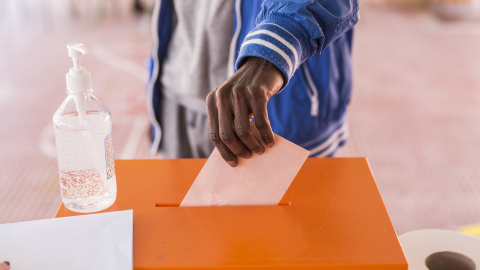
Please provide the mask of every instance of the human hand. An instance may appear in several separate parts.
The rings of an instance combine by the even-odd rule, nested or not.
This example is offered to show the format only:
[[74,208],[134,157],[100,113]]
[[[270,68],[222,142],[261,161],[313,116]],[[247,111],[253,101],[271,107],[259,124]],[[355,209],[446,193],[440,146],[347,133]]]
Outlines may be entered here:
[[7,261],[3,261],[5,262],[1,262],[0,265],[0,270],[10,270],[10,263]]
[[254,117],[256,127],[260,133],[264,144],[269,147],[272,147],[274,143],[274,135],[269,122],[266,106],[269,98],[279,91],[282,87],[284,82],[284,77],[280,70],[272,63],[262,58],[254,57],[249,57],[241,68],[216,89],[209,94],[207,98],[207,105],[209,129],[209,135],[211,140],[216,147],[223,158],[230,166],[235,167],[238,163],[238,157],[247,159],[251,157],[252,153],[261,154],[265,151],[265,147],[254,134],[250,125],[250,120]]

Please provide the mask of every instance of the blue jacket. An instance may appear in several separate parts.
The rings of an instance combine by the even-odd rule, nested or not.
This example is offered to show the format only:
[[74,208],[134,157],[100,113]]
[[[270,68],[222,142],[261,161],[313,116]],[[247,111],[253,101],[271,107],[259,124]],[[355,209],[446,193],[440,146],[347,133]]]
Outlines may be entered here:
[[[270,98],[267,106],[269,118],[273,132],[311,151],[311,156],[332,156],[340,145],[344,144],[348,137],[348,128],[346,118],[346,109],[350,99],[352,86],[351,55],[353,27],[358,20],[359,0],[293,0],[289,1],[275,0],[235,0],[235,27],[230,49],[230,59],[231,73],[242,65],[245,57],[254,56],[265,58],[275,64],[282,72],[286,81],[282,91]],[[160,119],[162,91],[159,81],[163,62],[172,32],[173,14],[173,5],[171,0],[157,0],[153,16],[155,33],[152,51],[152,62],[149,83],[147,89],[147,105],[154,132],[152,152],[157,152],[161,138]]]

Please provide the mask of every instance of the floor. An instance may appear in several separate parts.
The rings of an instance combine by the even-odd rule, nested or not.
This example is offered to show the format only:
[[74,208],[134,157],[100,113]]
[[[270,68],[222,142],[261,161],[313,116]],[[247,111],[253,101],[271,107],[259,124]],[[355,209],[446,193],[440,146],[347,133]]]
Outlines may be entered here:
[[41,1],[23,0],[19,1],[5,0],[0,7],[0,124],[2,128],[0,134],[0,223],[5,223],[53,217],[61,203],[52,116],[66,97],[65,74],[73,64],[68,55],[66,44],[72,41],[83,42],[91,52],[81,61],[92,74],[92,82],[95,96],[105,104],[111,111],[113,122],[114,155],[118,159],[154,158],[149,153],[148,129],[149,125],[145,104],[145,87],[148,75],[145,63],[151,46],[150,21],[149,16],[136,16],[131,10],[130,1],[105,1],[108,5],[101,7],[98,1],[67,1],[49,0]]
[[423,228],[441,228],[457,230],[465,224],[480,223],[480,22],[443,22],[428,14],[364,8],[355,38],[354,61],[355,78],[354,93],[349,113],[351,128],[351,140],[340,155],[353,156],[367,156],[393,223],[398,233]]
[[[398,234],[421,228],[439,228],[459,230],[462,225],[480,223],[480,37],[480,22],[442,22],[427,12],[409,12],[364,5],[356,31],[353,56],[355,73],[354,92],[349,112],[351,135],[349,143],[339,152],[338,156],[364,156],[368,159],[390,216]],[[4,0],[0,5],[0,184],[0,224],[53,217],[61,201],[58,184],[58,174],[52,120],[52,116],[65,97],[65,74],[71,65],[65,45],[71,41],[81,41],[92,51],[82,62],[91,71],[95,94],[112,112],[115,153],[116,159],[160,158],[149,154],[148,133],[148,119],[145,106],[146,61],[151,43],[149,15],[139,16],[132,13],[128,0],[106,1],[104,6],[100,6],[98,1],[64,1]]]

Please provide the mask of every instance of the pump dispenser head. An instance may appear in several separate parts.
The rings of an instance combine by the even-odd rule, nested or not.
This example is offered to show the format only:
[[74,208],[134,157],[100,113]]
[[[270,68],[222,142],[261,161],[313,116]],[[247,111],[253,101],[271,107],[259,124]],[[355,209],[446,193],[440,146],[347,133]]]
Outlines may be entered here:
[[87,91],[91,89],[91,79],[90,74],[85,68],[81,66],[81,57],[88,53],[88,49],[81,43],[75,42],[67,44],[69,55],[73,61],[73,66],[66,75],[67,90],[71,93],[78,93]]

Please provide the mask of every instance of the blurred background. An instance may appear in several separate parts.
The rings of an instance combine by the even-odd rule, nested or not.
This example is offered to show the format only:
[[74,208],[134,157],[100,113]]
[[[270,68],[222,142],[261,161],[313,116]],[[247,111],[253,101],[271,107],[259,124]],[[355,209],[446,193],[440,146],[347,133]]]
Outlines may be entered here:
[[[356,27],[353,52],[354,70],[354,93],[349,111],[350,141],[337,154],[341,157],[363,156],[367,157],[397,234],[421,228],[462,229],[464,225],[480,224],[480,0],[363,0],[360,20]],[[83,42],[90,50],[90,54],[83,58],[83,64],[92,74],[94,94],[112,111],[115,159],[141,159],[162,158],[149,153],[149,122],[145,105],[145,90],[148,73],[146,66],[151,44],[151,12],[153,0],[141,0],[142,6],[135,6],[132,0],[0,0],[0,224],[53,217],[61,203],[52,116],[65,98],[65,74],[72,65],[65,45],[72,41]]]

